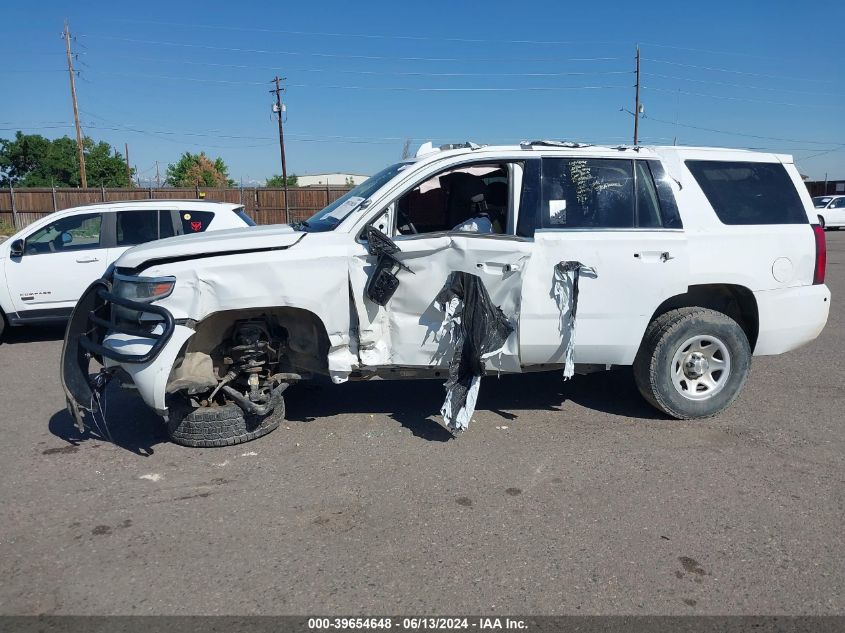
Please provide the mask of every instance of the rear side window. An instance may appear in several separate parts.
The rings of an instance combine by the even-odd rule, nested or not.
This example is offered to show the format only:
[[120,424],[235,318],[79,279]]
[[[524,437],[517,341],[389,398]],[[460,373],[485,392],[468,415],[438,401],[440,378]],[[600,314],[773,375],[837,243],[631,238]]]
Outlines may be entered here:
[[130,246],[140,244],[175,235],[170,211],[148,210],[133,210],[131,211],[120,211],[116,213],[116,246]]
[[121,211],[116,213],[116,240],[117,246],[128,246],[141,244],[158,239],[159,229],[159,210],[134,210],[132,211]]
[[793,183],[782,164],[778,163],[737,162],[689,160],[685,163],[707,198],[721,222],[728,225],[803,224],[808,223],[806,212]]
[[652,174],[654,183],[656,187],[661,209],[662,222],[663,228],[674,229],[681,229],[683,226],[674,195],[671,184],[671,179],[667,174],[661,162],[656,160],[649,160],[647,163]]
[[209,211],[180,211],[179,214],[183,234],[201,233],[206,230],[214,217],[214,213]]

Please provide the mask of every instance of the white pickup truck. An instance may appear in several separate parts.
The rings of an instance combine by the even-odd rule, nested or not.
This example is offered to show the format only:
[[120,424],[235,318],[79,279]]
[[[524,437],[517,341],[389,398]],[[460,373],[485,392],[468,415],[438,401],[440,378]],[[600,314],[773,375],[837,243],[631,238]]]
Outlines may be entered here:
[[[71,411],[81,426],[88,412],[98,415],[99,392],[111,376],[134,384],[144,402],[164,418],[173,441],[190,446],[216,446],[248,441],[275,429],[284,413],[283,391],[292,383],[323,373],[335,381],[422,377],[447,379],[442,424],[455,433],[467,427],[484,372],[562,371],[563,376],[630,364],[643,397],[669,416],[686,419],[714,416],[736,400],[749,374],[752,355],[780,354],[817,338],[828,318],[830,291],[825,285],[825,239],[810,198],[790,156],[727,149],[680,147],[603,147],[538,140],[514,146],[423,146],[417,156],[384,169],[303,223],[167,239],[130,249],[84,295],[70,322],[62,359],[62,377]],[[99,373],[89,375],[91,358],[103,363]]]

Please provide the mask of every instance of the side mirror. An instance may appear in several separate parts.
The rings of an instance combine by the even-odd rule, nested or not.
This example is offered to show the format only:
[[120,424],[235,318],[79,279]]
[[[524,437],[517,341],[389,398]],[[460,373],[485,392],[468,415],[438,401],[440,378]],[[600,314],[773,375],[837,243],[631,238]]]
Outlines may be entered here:
[[10,257],[22,257],[24,254],[24,239],[17,239],[11,243],[10,248]]

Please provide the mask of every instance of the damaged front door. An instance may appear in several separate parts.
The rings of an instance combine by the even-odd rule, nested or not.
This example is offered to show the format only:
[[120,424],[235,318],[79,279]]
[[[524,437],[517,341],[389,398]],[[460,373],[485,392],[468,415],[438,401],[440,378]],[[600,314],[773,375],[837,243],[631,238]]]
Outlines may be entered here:
[[500,353],[487,360],[487,367],[505,371],[519,371],[517,336],[519,321],[519,299],[523,273],[529,254],[530,243],[511,236],[454,232],[397,237],[394,242],[400,250],[391,255],[406,268],[395,267],[397,284],[385,306],[378,305],[366,292],[367,283],[376,270],[378,258],[372,255],[361,255],[354,258],[351,276],[355,307],[358,320],[359,356],[362,366],[374,368],[387,366],[417,368],[447,367],[450,362],[454,345],[448,334],[446,314],[437,297],[450,282],[450,275],[456,271],[478,276],[494,305],[501,309],[514,331],[508,338]]

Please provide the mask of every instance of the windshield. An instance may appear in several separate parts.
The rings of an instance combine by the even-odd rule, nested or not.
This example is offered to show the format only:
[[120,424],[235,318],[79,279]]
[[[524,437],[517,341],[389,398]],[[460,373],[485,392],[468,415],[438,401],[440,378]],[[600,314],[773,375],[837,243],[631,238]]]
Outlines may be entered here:
[[830,197],[813,197],[813,201],[815,208],[823,208],[833,199]]
[[410,164],[406,162],[392,165],[372,176],[312,216],[308,220],[297,225],[293,228],[312,232],[331,231],[356,209],[363,202]]

